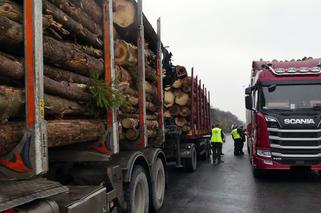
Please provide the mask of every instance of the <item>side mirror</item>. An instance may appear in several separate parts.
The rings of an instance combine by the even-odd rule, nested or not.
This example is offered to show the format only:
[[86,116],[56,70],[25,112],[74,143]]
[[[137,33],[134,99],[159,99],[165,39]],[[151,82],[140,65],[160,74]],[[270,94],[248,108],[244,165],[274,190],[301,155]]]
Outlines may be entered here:
[[245,90],[245,94],[248,95],[250,95],[252,91],[252,87],[247,87]]
[[245,96],[245,101],[246,109],[253,110],[252,101],[252,97],[250,95],[246,95],[248,96]]

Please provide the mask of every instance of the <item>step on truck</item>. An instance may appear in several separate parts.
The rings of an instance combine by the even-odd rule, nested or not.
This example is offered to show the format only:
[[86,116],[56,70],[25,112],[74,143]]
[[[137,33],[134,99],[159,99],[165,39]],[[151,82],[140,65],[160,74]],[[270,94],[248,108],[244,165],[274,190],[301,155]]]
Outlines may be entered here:
[[253,170],[255,176],[271,170],[283,170],[300,169],[321,170],[321,153],[320,149],[321,119],[321,68],[320,59],[305,58],[302,60],[280,61],[254,61],[252,65],[251,78],[250,86],[245,90],[246,116],[246,126],[248,141],[248,149]]
[[[162,58],[166,58],[169,53],[162,45],[160,35],[160,19],[156,33],[142,12],[142,1],[106,0],[33,0],[15,1],[8,0],[0,2],[1,11],[0,20],[0,212],[41,212],[45,213],[62,212],[121,212],[146,213],[151,210],[158,211],[163,204],[167,179],[167,162],[168,156],[165,152],[165,141],[169,134],[165,129],[163,113],[163,66],[168,67]],[[105,109],[106,101],[105,97],[117,96],[119,89],[128,104]],[[201,129],[198,121],[194,121],[195,133],[186,134],[185,138],[201,135],[205,135],[205,127]],[[118,10],[126,14],[125,18],[117,15]],[[129,14],[134,14],[135,19],[128,21]],[[197,95],[205,91],[198,86]],[[197,107],[206,107],[203,95],[203,104]],[[92,105],[92,96],[97,97]],[[196,114],[202,116],[206,114]]]

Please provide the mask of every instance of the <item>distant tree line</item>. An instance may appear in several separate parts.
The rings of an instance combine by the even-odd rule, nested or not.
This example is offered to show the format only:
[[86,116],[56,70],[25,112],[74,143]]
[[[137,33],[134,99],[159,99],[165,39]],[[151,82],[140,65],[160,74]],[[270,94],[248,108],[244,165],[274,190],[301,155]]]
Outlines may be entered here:
[[237,116],[228,111],[227,112],[216,108],[211,108],[211,123],[220,125],[224,132],[231,132],[232,125],[235,124],[239,126],[243,126],[244,124]]

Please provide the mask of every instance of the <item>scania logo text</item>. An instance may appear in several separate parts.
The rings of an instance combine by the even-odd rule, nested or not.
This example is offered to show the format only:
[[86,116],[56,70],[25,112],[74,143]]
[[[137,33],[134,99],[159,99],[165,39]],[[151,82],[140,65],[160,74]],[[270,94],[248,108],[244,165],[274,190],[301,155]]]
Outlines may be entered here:
[[284,123],[287,124],[315,124],[314,120],[312,119],[284,119]]

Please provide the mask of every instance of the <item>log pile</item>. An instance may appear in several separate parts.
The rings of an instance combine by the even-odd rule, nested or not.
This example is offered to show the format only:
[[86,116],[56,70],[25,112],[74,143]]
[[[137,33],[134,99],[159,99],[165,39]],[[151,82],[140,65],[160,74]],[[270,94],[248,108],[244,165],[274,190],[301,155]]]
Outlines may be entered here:
[[[99,141],[107,129],[104,121],[106,116],[102,113],[98,118],[91,112],[90,101],[92,97],[88,89],[88,85],[93,75],[97,75],[101,79],[105,79],[104,72],[103,47],[102,8],[101,1],[89,0],[43,0],[43,30],[44,64],[45,118],[48,122],[48,139],[49,147],[54,147],[66,145]],[[9,153],[21,139],[24,131],[25,111],[24,55],[23,8],[22,1],[6,0],[0,0],[0,156]],[[115,67],[117,88],[122,92],[126,99],[127,104],[119,109],[119,124],[120,128],[119,135],[121,139],[128,141],[136,141],[139,136],[139,105],[137,75],[137,48],[130,38],[137,35],[133,29],[136,25],[136,1],[122,0],[115,0],[113,11],[115,30],[114,28]],[[154,53],[150,50],[146,44],[146,80],[145,84],[147,101],[146,105],[148,135],[151,139],[157,136],[157,112],[159,104],[156,98],[156,58]]]
[[191,130],[191,105],[190,107],[191,101],[191,78],[187,76],[187,72],[185,67],[176,65],[177,80],[173,82],[170,86],[166,87],[164,93],[164,116],[168,123],[175,124],[182,133],[185,134]]

